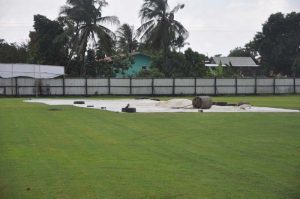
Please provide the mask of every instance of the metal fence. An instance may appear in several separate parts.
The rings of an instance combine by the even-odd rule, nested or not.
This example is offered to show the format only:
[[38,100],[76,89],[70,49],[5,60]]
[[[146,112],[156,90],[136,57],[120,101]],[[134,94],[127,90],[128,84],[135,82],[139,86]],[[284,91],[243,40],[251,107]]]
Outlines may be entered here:
[[286,78],[282,79],[274,78],[230,78],[226,79],[212,78],[208,79],[198,78],[155,78],[149,79],[121,78],[106,78],[102,79],[82,78],[43,79],[18,78],[13,78],[9,79],[0,79],[0,95],[5,96],[76,96],[111,95],[189,95],[244,95],[267,94],[300,94],[300,78]]

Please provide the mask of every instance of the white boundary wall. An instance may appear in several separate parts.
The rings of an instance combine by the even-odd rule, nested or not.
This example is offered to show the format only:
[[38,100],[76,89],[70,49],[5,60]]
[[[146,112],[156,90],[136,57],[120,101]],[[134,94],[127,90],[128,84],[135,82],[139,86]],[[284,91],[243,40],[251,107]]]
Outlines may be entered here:
[[103,95],[229,95],[274,94],[300,94],[300,78],[287,78],[283,79],[261,78],[238,79],[232,78],[225,79],[213,78],[209,79],[193,78],[164,78],[142,79],[133,79],[129,78],[125,79],[110,78],[98,79],[73,78],[59,79],[42,79],[18,78],[4,79],[0,78],[0,95],[9,96],[34,96],[38,95],[53,96],[64,96]]

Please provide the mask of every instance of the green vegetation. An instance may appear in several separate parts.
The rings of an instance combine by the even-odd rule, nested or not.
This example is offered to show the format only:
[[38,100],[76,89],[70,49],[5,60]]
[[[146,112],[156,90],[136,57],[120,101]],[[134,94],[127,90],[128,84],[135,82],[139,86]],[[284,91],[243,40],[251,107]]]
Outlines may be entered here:
[[279,13],[271,14],[268,20],[263,24],[262,31],[257,33],[251,42],[245,45],[245,48],[238,48],[230,52],[233,56],[238,55],[244,54],[249,54],[253,57],[259,54],[261,57],[261,64],[265,71],[265,75],[290,75],[300,76],[300,65],[298,61],[296,61],[300,59],[300,36],[300,13],[293,12],[286,14],[286,15],[280,12]]
[[269,18],[262,26],[262,31],[257,33],[252,40],[243,47],[238,47],[230,51],[229,56],[238,57],[251,57],[261,66],[259,70],[249,69],[228,68],[210,69],[205,66],[205,62],[210,62],[212,58],[191,49],[181,53],[181,49],[188,45],[189,32],[181,22],[177,20],[176,13],[185,9],[185,4],[178,4],[174,7],[170,8],[168,0],[143,0],[141,8],[138,14],[141,19],[141,26],[136,30],[129,23],[125,23],[118,27],[116,32],[110,30],[108,25],[121,25],[117,16],[103,16],[103,10],[109,3],[105,0],[66,0],[66,4],[61,7],[58,18],[53,20],[38,14],[34,16],[34,30],[29,33],[30,41],[26,44],[9,44],[0,38],[0,63],[26,63],[56,65],[65,66],[66,75],[77,77],[115,77],[132,66],[130,53],[138,51],[150,55],[153,59],[152,68],[145,71],[138,71],[136,76],[141,77],[195,77],[207,77],[214,76],[218,77],[253,76],[300,76],[300,13],[292,12],[287,14],[279,13],[271,14]]
[[126,54],[135,52],[138,48],[138,42],[135,33],[134,27],[129,25],[129,24],[124,23],[116,32],[117,36],[117,45],[120,51],[121,52]]
[[6,42],[2,39],[0,37],[0,63],[25,63],[27,62],[28,52],[28,48],[27,44],[23,44],[19,45],[15,43],[12,43],[10,44]]
[[101,42],[100,45],[106,50],[105,52],[111,54],[115,37],[115,33],[103,25],[108,24],[117,25],[120,23],[118,17],[114,16],[103,16],[102,9],[109,4],[104,0],[84,0],[86,1],[78,0],[67,0],[67,5],[63,6],[61,9],[60,15],[71,21],[72,21],[76,24],[75,39],[76,44],[75,51],[81,63],[80,76],[86,76],[87,72],[85,63],[85,59],[89,41],[93,41],[95,45],[97,39]]
[[[167,57],[170,52],[170,48],[181,48],[184,42],[188,37],[189,33],[181,23],[175,19],[175,14],[186,6],[183,4],[179,4],[170,10],[169,4],[167,0],[144,0],[142,7],[139,14],[142,20],[142,24],[137,30],[137,35],[140,36],[142,42],[145,42],[145,45],[154,51],[161,52],[163,57],[162,70],[168,76],[170,76],[169,72],[170,72],[167,66]],[[176,42],[180,40],[182,42]]]
[[[294,113],[251,113],[203,114],[199,113],[177,114],[122,114],[64,106],[49,106],[22,102],[23,99],[11,99],[1,98],[0,106],[0,198],[118,198],[259,198],[263,199],[298,198],[300,194],[300,164],[299,153],[300,143],[299,124],[300,114]],[[283,96],[279,97],[219,97],[214,99],[220,101],[249,101],[256,105],[300,108],[300,96]]]
[[[161,54],[155,57],[153,57],[153,61],[151,66],[151,70],[148,72],[155,71],[156,68],[157,69],[163,73],[165,77],[205,77],[208,70],[205,67],[204,61],[209,58],[204,55],[192,50],[193,49],[189,48],[183,53],[174,51],[168,53],[167,57],[165,62],[163,55]],[[153,77],[161,77],[156,73],[152,73]]]
[[254,106],[265,107],[285,108],[290,109],[299,109],[300,111],[300,96],[298,95],[294,95],[292,96],[258,96],[260,97],[254,96],[246,96],[238,97],[240,96],[234,97],[236,96],[230,97],[216,97],[215,96],[214,101],[225,101],[230,103],[249,102]]
[[58,37],[64,33],[64,29],[63,29],[58,21],[54,20],[53,21],[44,16],[40,15],[34,15],[34,27],[35,31],[31,31],[29,35],[30,39],[29,46],[29,62],[34,63],[54,65],[66,65],[67,61],[67,53],[68,49],[65,48],[65,40]]

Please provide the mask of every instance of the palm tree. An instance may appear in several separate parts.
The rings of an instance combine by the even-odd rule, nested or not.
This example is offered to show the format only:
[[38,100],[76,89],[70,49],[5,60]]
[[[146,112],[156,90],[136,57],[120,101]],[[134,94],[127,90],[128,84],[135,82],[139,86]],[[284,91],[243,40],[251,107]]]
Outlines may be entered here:
[[124,53],[130,53],[134,52],[137,48],[138,46],[138,42],[135,36],[134,29],[134,27],[127,24],[123,24],[117,31],[117,44],[119,49]]
[[174,52],[175,51],[176,51],[177,48],[179,52],[180,52],[183,47],[187,45],[191,45],[190,44],[189,42],[185,42],[185,39],[181,36],[180,35],[177,39],[172,42],[171,46]]
[[164,60],[166,64],[167,54],[170,49],[171,44],[181,36],[185,41],[189,36],[188,32],[182,24],[176,20],[174,16],[176,12],[184,8],[185,4],[179,4],[170,11],[169,6],[167,0],[145,0],[140,11],[140,16],[142,20],[142,25],[137,31],[137,35],[141,37],[141,40],[145,42],[150,48],[157,50],[163,49]]
[[88,42],[91,41],[96,43],[96,36],[101,41],[103,45],[111,44],[111,42],[105,42],[109,39],[114,40],[116,35],[109,29],[102,25],[106,23],[115,24],[119,24],[119,19],[115,16],[102,16],[102,8],[108,5],[105,0],[67,0],[67,5],[63,6],[60,13],[61,15],[66,16],[72,20],[78,25],[79,33],[77,44],[77,51],[82,62],[81,71],[81,76],[86,76],[86,71],[84,62],[87,49]]

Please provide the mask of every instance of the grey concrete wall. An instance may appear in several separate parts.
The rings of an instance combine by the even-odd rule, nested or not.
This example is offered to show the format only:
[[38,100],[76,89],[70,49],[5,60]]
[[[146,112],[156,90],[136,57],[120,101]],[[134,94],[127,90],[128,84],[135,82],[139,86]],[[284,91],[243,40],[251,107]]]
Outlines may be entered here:
[[108,95],[109,93],[108,84],[109,86],[109,79],[87,79],[87,86],[88,84],[87,90],[87,94],[90,95]]
[[255,79],[237,79],[237,85],[238,85],[237,89],[238,89],[237,93],[244,94],[251,94],[255,93]]
[[154,80],[150,79],[132,79],[132,95],[152,95],[152,84]]
[[47,95],[57,96],[68,95],[151,95],[234,95],[238,94],[242,95],[249,94],[300,94],[300,78],[269,79],[265,78],[235,79],[236,78],[226,79],[222,79],[178,78],[174,79],[170,78],[138,79],[119,79],[115,78],[93,79],[78,78],[70,79],[44,79],[15,78],[11,79],[0,79],[0,95],[14,96]]
[[222,94],[231,95],[229,94],[234,95],[236,92],[236,80],[234,79],[217,79],[217,94],[221,94],[222,96]]
[[196,91],[197,89],[197,94],[200,95],[214,95],[215,93],[215,79],[197,79],[197,83],[196,81],[197,86]]
[[275,90],[277,94],[286,94],[293,93],[294,91],[294,79],[276,79],[275,82],[275,86],[276,84],[275,89],[277,90]]
[[63,79],[46,79],[41,81],[41,85],[46,87],[46,88],[48,87],[50,91],[50,95],[63,95],[63,86],[62,88],[63,83]]
[[16,89],[15,85],[16,83],[16,79],[1,79],[0,77],[0,85],[2,92],[1,91],[0,95],[6,95],[11,96],[16,95]]
[[296,87],[295,85],[296,89],[295,87],[296,90],[296,93],[299,94],[300,92],[300,78],[296,79],[295,78],[295,83]]
[[190,95],[195,94],[195,79],[175,79],[175,85],[174,94],[177,95]]

